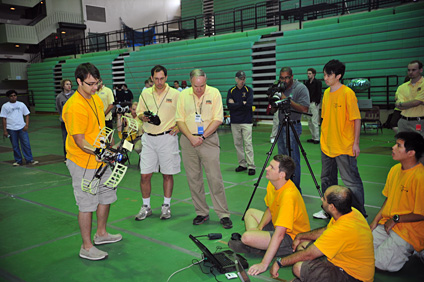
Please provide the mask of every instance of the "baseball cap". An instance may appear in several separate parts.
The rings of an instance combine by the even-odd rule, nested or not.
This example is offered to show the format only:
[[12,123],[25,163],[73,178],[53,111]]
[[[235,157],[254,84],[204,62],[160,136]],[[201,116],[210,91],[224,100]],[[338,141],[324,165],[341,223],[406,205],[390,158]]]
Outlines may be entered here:
[[238,71],[235,76],[240,79],[246,78],[246,75],[244,71]]

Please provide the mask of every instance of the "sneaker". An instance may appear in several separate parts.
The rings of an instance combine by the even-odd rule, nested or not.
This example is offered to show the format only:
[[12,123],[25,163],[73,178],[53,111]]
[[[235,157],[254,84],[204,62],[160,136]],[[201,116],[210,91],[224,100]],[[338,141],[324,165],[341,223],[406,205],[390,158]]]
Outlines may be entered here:
[[143,205],[140,210],[138,214],[135,216],[135,220],[138,221],[144,220],[145,218],[150,216],[152,215],[152,211],[150,207],[146,205]]
[[248,171],[248,175],[251,175],[249,176],[254,175],[255,175],[256,171],[255,173],[255,169],[249,169]]
[[81,248],[79,255],[82,258],[90,260],[100,260],[105,259],[108,255],[108,253],[100,250],[93,246],[94,247],[91,247],[89,251],[85,250],[82,245]]
[[28,164],[35,165],[39,163],[39,161],[38,161],[32,160],[34,161],[28,162]]
[[166,204],[163,204],[161,210],[161,214],[160,219],[167,219],[171,218],[171,214],[170,205]]
[[14,162],[13,165],[14,166],[20,166],[22,164],[18,162]]
[[313,140],[313,144],[320,144],[320,141],[318,140]]
[[99,245],[111,243],[114,243],[122,240],[122,235],[120,234],[114,234],[116,235],[110,234],[109,233],[105,236],[99,236],[96,234],[95,233],[94,239],[94,243],[95,245]]
[[310,143],[314,143],[314,139],[308,139],[307,142]]
[[197,217],[193,219],[193,225],[198,225],[202,224],[208,220],[209,220],[209,216],[207,215],[208,216],[203,216],[197,215],[199,216],[195,216]]
[[247,168],[245,167],[239,166],[234,170],[237,172],[239,172],[247,170]]
[[320,211],[313,214],[313,217],[317,219],[329,219],[329,217],[327,213],[323,210],[320,210]]
[[224,217],[220,219],[220,222],[225,229],[231,229],[233,226],[231,219],[228,217]]

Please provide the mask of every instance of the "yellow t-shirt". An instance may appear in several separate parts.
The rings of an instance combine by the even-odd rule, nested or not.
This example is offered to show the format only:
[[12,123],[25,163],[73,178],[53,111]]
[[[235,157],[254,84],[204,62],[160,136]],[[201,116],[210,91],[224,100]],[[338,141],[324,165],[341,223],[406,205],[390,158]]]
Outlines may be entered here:
[[329,262],[341,268],[350,275],[355,278],[366,282],[374,280],[375,266],[373,239],[372,233],[367,222],[361,213],[353,207],[351,212],[342,216],[336,221],[332,217],[327,228],[319,238],[313,243],[327,258]]
[[[411,80],[399,86],[396,93],[396,97],[398,98],[397,102],[404,102],[412,100],[419,100],[424,102],[424,79],[423,77],[414,85],[411,84]],[[406,117],[424,117],[424,104],[408,109],[402,110],[401,114]]]
[[353,156],[354,130],[354,120],[361,119],[361,117],[355,94],[349,87],[342,85],[336,92],[330,92],[330,88],[325,90],[322,102],[322,117],[323,119],[321,127],[321,149],[323,153],[332,158],[342,155],[346,155]]
[[176,125],[175,116],[178,98],[181,93],[167,84],[165,90],[159,95],[157,94],[155,86],[145,89],[140,95],[138,104],[136,112],[138,116],[148,110],[147,108],[152,112],[158,115],[161,121],[161,124],[157,126],[150,123],[145,122],[143,126],[145,132],[153,134],[158,134],[167,131],[171,128]]
[[[383,218],[379,221],[379,224],[384,224],[388,219],[392,218],[396,214],[401,215],[413,213],[415,214],[424,215],[424,166],[420,163],[414,167],[407,170],[401,170],[401,164],[399,163],[392,167],[388,175],[386,183],[382,193],[387,199],[386,203],[382,211]],[[418,253],[424,249],[424,221],[417,221],[419,222],[398,223],[391,229],[407,242],[411,244]]]
[[90,99],[85,99],[77,90],[72,97],[67,102],[64,106],[62,112],[62,117],[67,129],[68,135],[66,141],[67,160],[69,159],[81,167],[89,169],[97,169],[101,164],[97,162],[94,155],[86,153],[77,146],[72,136],[78,134],[84,134],[88,143],[93,144],[101,129],[105,127],[105,119],[102,100],[96,95],[92,95]]
[[[102,101],[104,106],[103,111],[104,113],[109,106],[109,105],[113,104],[115,100],[114,101],[114,96],[112,90],[109,88],[105,86],[101,89],[101,90],[96,92],[96,93],[100,98]],[[112,120],[112,111],[111,111],[106,115],[105,120],[107,121]]]
[[294,240],[295,236],[299,233],[310,231],[310,224],[304,201],[299,191],[290,179],[287,183],[277,190],[272,184],[271,182],[268,182],[267,193],[264,200],[266,205],[270,210],[274,227],[279,226],[287,228],[286,233]]
[[[180,121],[185,122],[189,130],[193,134],[198,134],[198,126],[203,126],[203,130],[206,130],[212,121],[223,121],[223,108],[221,95],[218,89],[207,85],[204,94],[199,98],[194,94],[192,88],[188,88],[182,91],[177,104],[176,121]],[[200,114],[202,122],[196,122],[195,119],[196,113]]]

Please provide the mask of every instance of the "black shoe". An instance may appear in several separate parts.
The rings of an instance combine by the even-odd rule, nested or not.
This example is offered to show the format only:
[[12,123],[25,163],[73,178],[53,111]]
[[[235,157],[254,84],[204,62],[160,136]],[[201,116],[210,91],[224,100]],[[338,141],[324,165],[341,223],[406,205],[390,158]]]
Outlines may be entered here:
[[203,216],[197,215],[199,216],[195,216],[197,217],[193,219],[193,225],[198,225],[202,224],[208,220],[209,220],[209,216],[207,215],[208,216]]
[[231,219],[228,217],[224,217],[220,219],[220,222],[225,229],[231,229],[233,226]]
[[314,143],[315,140],[311,139],[308,139],[307,142],[310,143]]
[[239,166],[234,170],[237,172],[239,172],[247,170],[247,168],[245,167]]
[[316,144],[320,144],[320,141],[318,140],[313,140],[313,143]]
[[255,175],[256,171],[255,173],[255,169],[249,169],[248,171],[248,175]]

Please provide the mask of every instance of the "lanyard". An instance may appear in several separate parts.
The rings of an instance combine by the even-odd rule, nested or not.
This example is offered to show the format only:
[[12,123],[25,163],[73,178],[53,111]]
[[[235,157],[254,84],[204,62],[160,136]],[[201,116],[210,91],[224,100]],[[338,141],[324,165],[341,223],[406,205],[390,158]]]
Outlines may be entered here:
[[195,113],[196,115],[199,114],[201,115],[204,98],[204,96],[203,94],[202,100],[200,106],[200,110],[198,114],[197,107],[195,100],[195,98],[193,95],[193,100],[195,108]]
[[153,86],[152,89],[152,93],[151,91],[153,99],[153,100],[155,104],[157,109],[157,113],[155,114],[158,114],[159,110],[159,109],[161,106],[167,95],[169,91],[169,87],[168,89],[160,104],[158,105],[160,106],[157,105],[156,100],[154,96],[153,90]]

